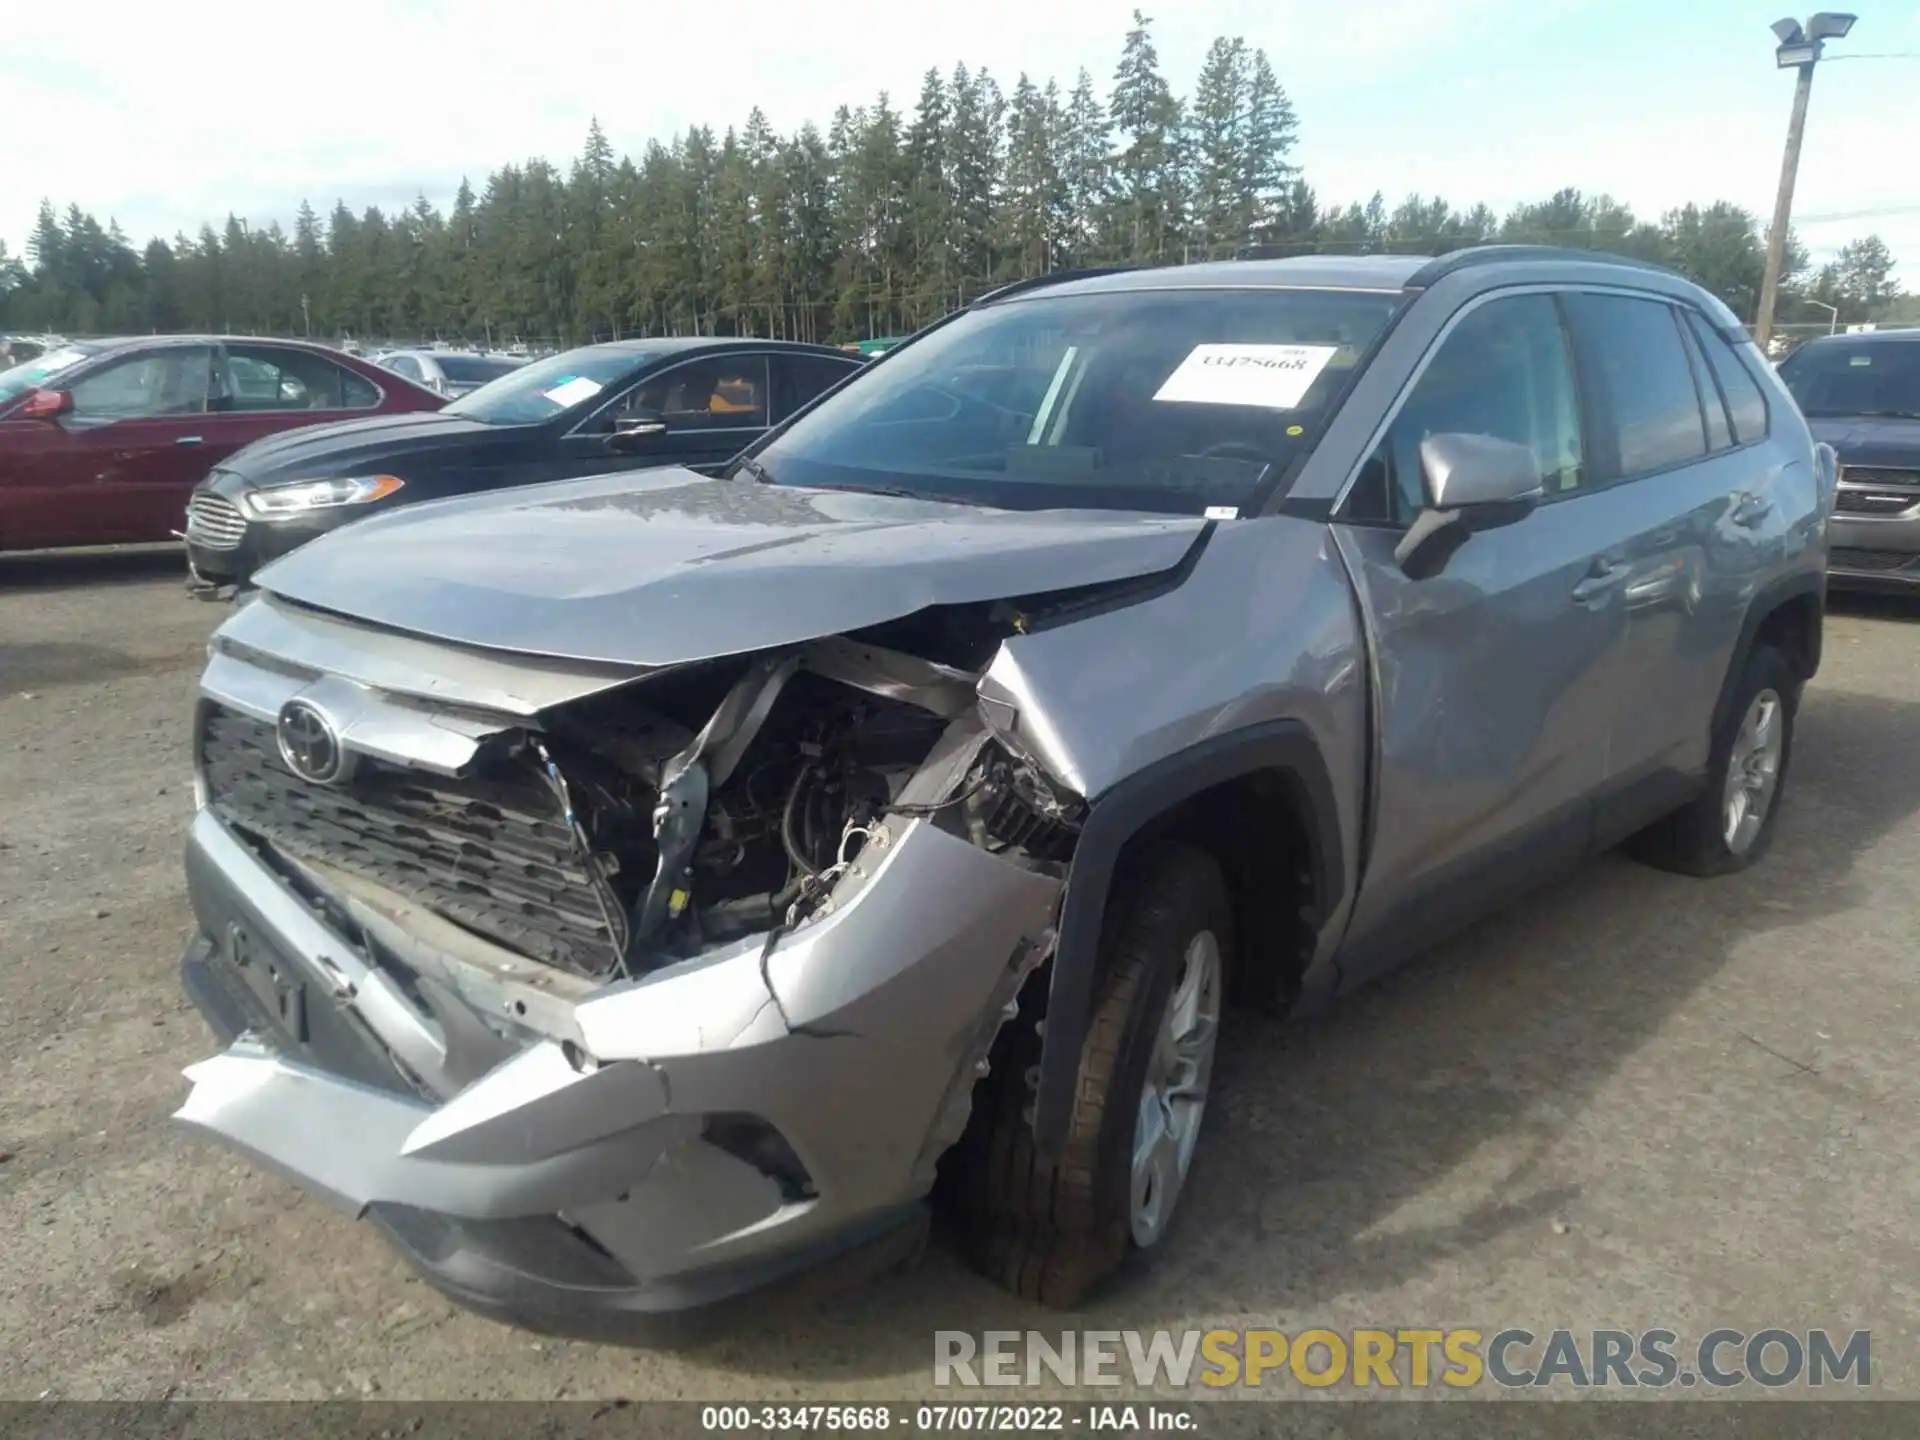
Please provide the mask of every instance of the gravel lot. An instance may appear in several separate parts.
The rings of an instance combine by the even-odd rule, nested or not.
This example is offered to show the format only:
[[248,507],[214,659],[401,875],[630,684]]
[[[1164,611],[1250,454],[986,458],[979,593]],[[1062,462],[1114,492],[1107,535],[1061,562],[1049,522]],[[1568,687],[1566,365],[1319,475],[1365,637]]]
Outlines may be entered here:
[[[1666,877],[1611,857],[1303,1028],[1244,1023],[1231,1036],[1198,1170],[1169,1253],[1072,1324],[1111,1328],[1211,1325],[1669,1327],[1696,1338],[1714,1326],[1872,1328],[1876,1390],[1918,1397],[1920,1077],[1913,1041],[1920,987],[1912,946],[1920,926],[1920,607],[1851,604],[1830,619],[1826,666],[1803,709],[1790,801],[1771,859],[1751,875],[1710,884]],[[643,1351],[539,1339],[457,1312],[408,1273],[373,1234],[168,1126],[190,1064],[211,1042],[177,991],[175,963],[190,931],[178,853],[191,793],[185,721],[207,634],[221,613],[182,594],[177,555],[0,559],[0,1151],[0,1343],[7,1395],[78,1397],[910,1397],[928,1388],[934,1328],[1063,1328],[970,1276],[937,1243],[921,1265],[820,1305],[770,1304],[748,1325],[695,1345]]]

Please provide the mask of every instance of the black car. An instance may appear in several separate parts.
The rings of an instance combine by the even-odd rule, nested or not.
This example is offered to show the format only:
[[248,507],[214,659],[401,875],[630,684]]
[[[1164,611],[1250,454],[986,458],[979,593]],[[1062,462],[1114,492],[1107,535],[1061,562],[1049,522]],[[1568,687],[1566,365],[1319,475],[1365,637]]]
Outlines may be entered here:
[[1840,462],[1836,509],[1829,526],[1829,572],[1835,588],[1913,591],[1920,588],[1920,328],[1824,337],[1801,345],[1779,367],[1779,375],[1801,407],[1816,438],[1833,446]]
[[248,582],[256,569],[325,532],[377,511],[412,502],[637,468],[674,465],[715,473],[766,429],[861,367],[861,360],[828,347],[752,339],[669,338],[594,345],[526,364],[432,413],[321,424],[266,439],[238,451],[201,481],[189,502],[186,537],[193,587],[201,593],[223,593]]

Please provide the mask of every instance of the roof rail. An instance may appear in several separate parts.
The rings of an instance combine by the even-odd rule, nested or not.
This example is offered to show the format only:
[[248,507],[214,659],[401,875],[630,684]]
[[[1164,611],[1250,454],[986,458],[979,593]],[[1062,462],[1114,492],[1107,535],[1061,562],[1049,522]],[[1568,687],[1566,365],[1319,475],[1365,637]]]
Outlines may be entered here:
[[1143,267],[1133,266],[1109,266],[1055,271],[1009,283],[989,291],[978,297],[965,308],[972,308],[1003,299],[1015,294],[1065,282],[1128,272]]
[[1457,271],[1482,265],[1507,261],[1553,260],[1618,266],[1669,275],[1678,274],[1667,267],[1605,251],[1556,246],[1524,244],[1493,244],[1460,249],[1434,259],[1406,280],[1406,288],[1424,288]]

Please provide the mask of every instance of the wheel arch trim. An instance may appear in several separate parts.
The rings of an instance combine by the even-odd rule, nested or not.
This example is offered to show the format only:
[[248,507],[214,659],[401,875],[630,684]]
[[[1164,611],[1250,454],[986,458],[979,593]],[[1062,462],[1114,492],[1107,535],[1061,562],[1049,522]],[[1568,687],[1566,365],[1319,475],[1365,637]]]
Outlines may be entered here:
[[1732,651],[1714,707],[1710,734],[1717,735],[1726,723],[1736,687],[1764,624],[1787,604],[1810,596],[1815,599],[1816,622],[1807,641],[1804,678],[1809,679],[1817,672],[1821,661],[1827,580],[1824,572],[1802,571],[1778,578],[1761,588],[1748,604],[1737,642]]
[[1035,1140],[1042,1153],[1057,1159],[1065,1147],[1076,1093],[1081,1054],[1090,1023],[1104,921],[1116,867],[1129,842],[1156,819],[1202,792],[1257,772],[1276,772],[1291,782],[1308,831],[1314,900],[1309,917],[1317,929],[1340,909],[1346,884],[1343,846],[1331,774],[1312,732],[1300,720],[1280,719],[1215,736],[1152,765],[1112,787],[1091,805],[1073,860],[1064,896],[1050,979],[1034,1118]]

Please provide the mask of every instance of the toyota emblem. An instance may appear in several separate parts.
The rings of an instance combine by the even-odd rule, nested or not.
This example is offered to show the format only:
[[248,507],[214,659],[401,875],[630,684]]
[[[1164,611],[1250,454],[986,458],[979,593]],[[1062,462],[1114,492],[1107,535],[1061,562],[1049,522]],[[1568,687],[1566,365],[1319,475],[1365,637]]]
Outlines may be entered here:
[[319,709],[307,701],[296,699],[286,703],[279,712],[276,729],[279,754],[292,772],[310,783],[328,785],[340,782],[347,772],[349,756],[330,721]]

